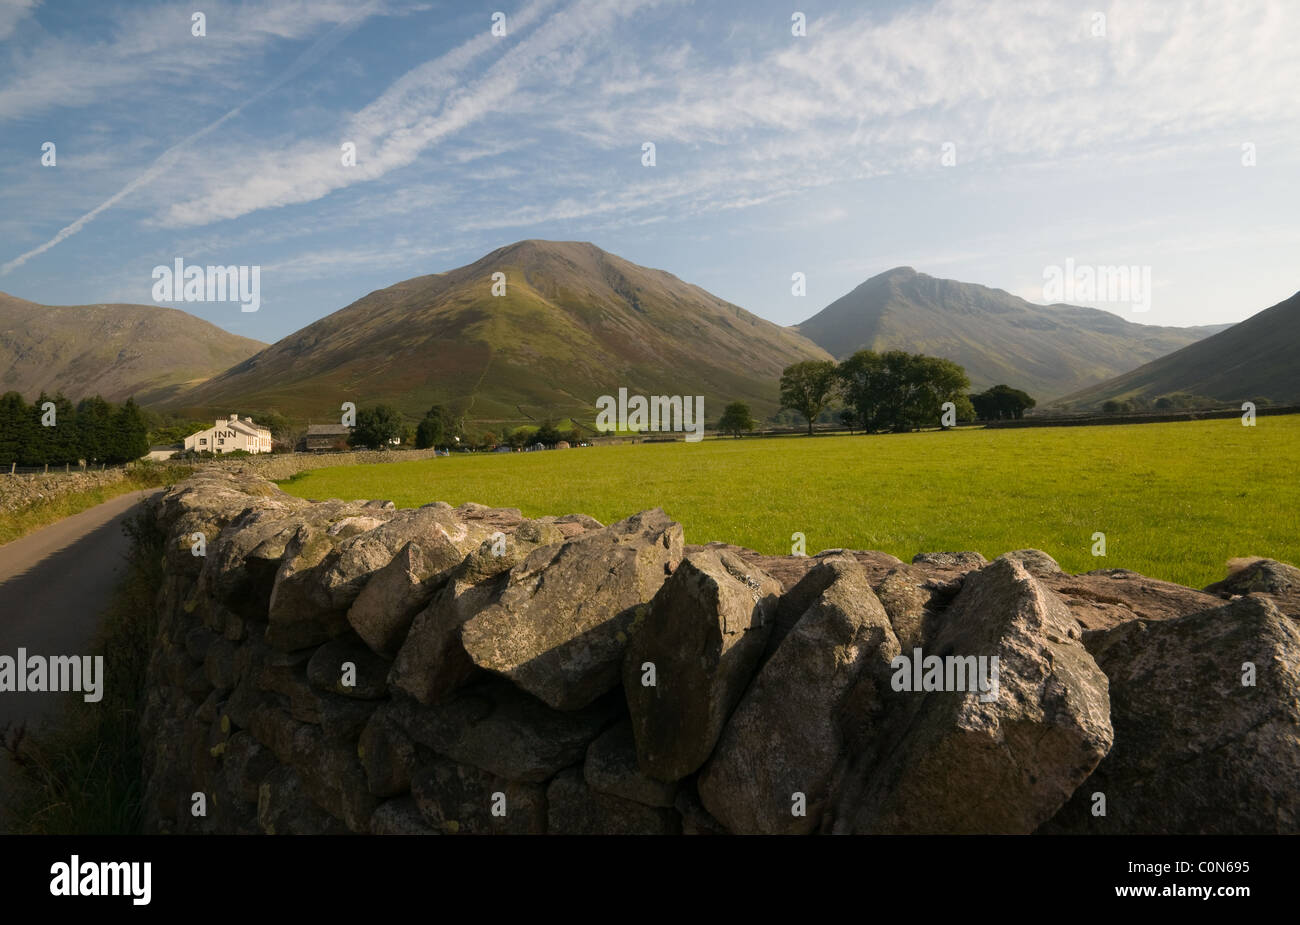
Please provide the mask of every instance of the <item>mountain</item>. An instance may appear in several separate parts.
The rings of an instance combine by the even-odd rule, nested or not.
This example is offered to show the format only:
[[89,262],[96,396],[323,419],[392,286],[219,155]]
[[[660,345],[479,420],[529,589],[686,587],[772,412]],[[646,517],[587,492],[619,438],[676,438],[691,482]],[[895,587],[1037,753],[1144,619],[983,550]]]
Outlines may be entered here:
[[1099,406],[1108,399],[1153,398],[1179,392],[1230,402],[1265,399],[1277,402],[1300,402],[1300,292],[1228,329],[1112,379],[1063,398],[1058,404],[1082,410]]
[[142,404],[155,403],[232,366],[266,346],[262,342],[237,336],[178,309],[154,305],[108,304],[73,306],[47,306],[0,293],[0,392],[19,391],[30,402],[43,390],[51,394],[61,391],[73,401],[96,394],[115,402],[133,396]]
[[871,278],[800,325],[796,330],[841,359],[860,349],[886,350],[899,349],[947,358],[964,366],[975,389],[1003,382],[1026,391],[1041,402],[1095,384],[1218,332],[1227,326],[1177,328],[1135,324],[1107,311],[1061,304],[1037,305],[998,289],[929,276],[901,266]]
[[[830,356],[797,333],[764,320],[666,272],[638,266],[587,243],[526,240],[500,249],[467,266],[437,274],[413,278],[370,294],[291,335],[168,403],[177,409],[214,414],[232,409],[277,410],[289,416],[337,420],[342,403],[390,403],[414,418],[438,402],[481,422],[513,422],[570,417],[592,421],[597,399],[626,387],[632,395],[704,395],[707,419],[715,421],[728,401],[745,400],[760,417],[777,410],[780,370],[796,361]],[[494,273],[505,273],[505,295],[491,294]]]

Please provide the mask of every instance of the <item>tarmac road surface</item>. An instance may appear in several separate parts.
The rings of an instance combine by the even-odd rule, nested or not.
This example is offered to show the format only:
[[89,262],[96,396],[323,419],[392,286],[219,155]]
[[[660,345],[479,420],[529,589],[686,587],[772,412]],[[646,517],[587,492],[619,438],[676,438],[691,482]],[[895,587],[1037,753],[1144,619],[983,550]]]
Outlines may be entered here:
[[[0,547],[0,655],[17,659],[19,648],[24,648],[29,656],[89,656],[103,609],[124,572],[129,541],[122,530],[122,524],[141,500],[160,489],[149,489],[127,493]],[[25,723],[30,730],[48,718],[67,695],[58,693],[0,692],[0,726]],[[3,778],[10,771],[8,755],[0,755],[0,795],[6,790]],[[0,808],[0,831],[4,830],[2,805]]]

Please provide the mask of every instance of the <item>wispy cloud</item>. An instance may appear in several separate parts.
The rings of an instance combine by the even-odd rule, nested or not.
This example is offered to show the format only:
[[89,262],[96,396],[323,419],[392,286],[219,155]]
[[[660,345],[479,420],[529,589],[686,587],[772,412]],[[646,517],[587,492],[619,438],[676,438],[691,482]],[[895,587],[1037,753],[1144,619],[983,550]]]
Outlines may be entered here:
[[[807,37],[776,39],[735,63],[717,63],[711,52],[682,43],[630,61],[613,38],[643,3],[575,3],[564,7],[542,0],[512,15],[508,39],[482,34],[407,73],[332,133],[233,157],[219,149],[198,162],[201,190],[167,206],[153,222],[158,227],[194,226],[321,198],[350,185],[375,181],[458,139],[474,139],[499,118],[509,118],[513,135],[540,144],[551,126],[562,126],[567,139],[587,142],[590,150],[638,152],[641,139],[657,142],[663,163],[688,186],[713,189],[714,203],[694,202],[693,209],[716,209],[770,201],[772,186],[788,190],[897,172],[937,170],[943,143],[952,142],[959,163],[993,165],[1094,157],[1104,150],[1128,155],[1203,147],[1213,138],[1227,153],[1247,121],[1290,125],[1287,135],[1300,142],[1300,131],[1291,117],[1300,64],[1283,37],[1300,33],[1300,7],[1285,2],[1243,4],[1212,11],[1195,1],[1117,4],[1108,14],[1105,37],[1093,37],[1091,13],[1053,3],[952,1],[883,18],[874,12],[813,18]],[[533,215],[575,216],[572,188],[536,186],[536,175],[523,175],[535,187],[528,204],[516,210],[521,225],[534,223]],[[588,212],[604,211],[606,201],[647,211],[682,204],[679,196],[654,194],[641,182],[638,196],[611,196],[609,188],[598,191]],[[354,168],[339,165],[339,140],[353,140],[360,156]],[[496,59],[480,74],[475,66],[491,53]]]
[[0,40],[7,39],[15,30],[19,23],[33,13],[39,4],[39,0],[0,0]]
[[[197,77],[203,86],[236,89],[243,83],[245,66],[261,59],[284,42],[305,39],[357,17],[359,5],[348,0],[251,0],[243,3],[215,0],[202,4],[208,29],[202,38],[191,35],[192,7],[180,5],[137,5],[86,11],[93,26],[71,35],[52,35],[41,30],[28,45],[7,47],[0,64],[0,121],[13,120],[60,109],[81,107],[118,99],[183,93]],[[389,2],[372,2],[365,7],[367,16],[390,11]],[[0,3],[0,38],[4,37],[6,5]],[[3,0],[17,8],[34,6],[21,0]],[[112,13],[101,26],[97,14]]]
[[[408,72],[370,104],[350,118],[334,135],[299,141],[289,150],[263,151],[252,158],[239,158],[207,172],[203,191],[169,207],[156,222],[165,227],[184,227],[237,217],[257,210],[313,201],[355,183],[372,181],[413,163],[424,151],[465,131],[491,114],[512,108],[529,88],[567,82],[588,60],[590,47],[622,18],[647,3],[642,0],[583,0],[548,18],[545,14],[555,6],[554,0],[536,0],[510,17],[507,37],[494,36],[487,30],[446,53]],[[464,71],[490,51],[500,54],[481,76],[465,79]],[[357,165],[343,167],[339,153],[341,140],[356,144]],[[511,43],[501,52],[499,43]]]
[[273,274],[281,281],[295,281],[317,279],[325,272],[335,273],[358,269],[372,270],[378,268],[391,269],[408,267],[422,263],[427,264],[428,258],[447,253],[451,248],[431,245],[399,236],[389,241],[303,252],[263,267],[262,271],[270,278]]
[[[1292,117],[1300,63],[1290,44],[1300,30],[1300,5],[1289,0],[1127,0],[1080,7],[1049,0],[927,0],[878,6],[831,0],[810,11],[806,38],[790,35],[788,13],[762,4],[738,10],[719,0],[508,0],[505,37],[491,35],[490,7],[424,6],[416,0],[215,0],[203,3],[209,34],[191,37],[188,7],[103,3],[78,27],[27,0],[0,0],[0,54],[1,235],[12,242],[1,276],[100,221],[70,252],[134,267],[162,251],[226,260],[235,251],[296,278],[357,276],[374,265],[402,269],[497,246],[510,236],[583,237],[675,254],[685,273],[706,261],[683,241],[726,240],[734,251],[703,269],[715,279],[744,277],[742,240],[764,240],[767,254],[811,242],[800,266],[822,259],[824,288],[897,262],[1020,287],[1035,279],[1037,260],[1070,256],[1094,261],[1173,262],[1160,245],[1186,237],[1273,253],[1252,228],[1278,228],[1300,189],[1300,121]],[[60,170],[33,174],[39,140],[58,135]],[[13,277],[43,285],[58,278],[56,261],[29,263]],[[1260,170],[1241,170],[1240,145],[1259,142]],[[1180,224],[1191,214],[1211,225],[1223,213],[1225,233]],[[740,296],[783,306],[756,283]],[[657,145],[657,166],[641,166],[641,145]],[[356,166],[339,162],[343,142],[357,145]],[[955,144],[956,170],[941,166],[944,143]],[[1174,202],[1175,173],[1186,173],[1188,194]],[[1094,9],[1105,14],[1105,35],[1093,35]],[[399,249],[390,263],[376,240]],[[1264,259],[1237,254],[1254,271]],[[1161,182],[1165,200],[1146,195]]]
[[116,205],[131,194],[147,186],[173,166],[187,147],[238,115],[245,109],[300,75],[314,64],[366,16],[379,6],[379,0],[373,0],[365,8],[353,11],[350,18],[341,22],[319,39],[274,80],[255,95],[170,147],[155,159],[147,168],[113,195],[59,231],[55,236],[44,243],[0,265],[0,276],[5,275],[32,258],[49,250],[80,231],[98,216]]

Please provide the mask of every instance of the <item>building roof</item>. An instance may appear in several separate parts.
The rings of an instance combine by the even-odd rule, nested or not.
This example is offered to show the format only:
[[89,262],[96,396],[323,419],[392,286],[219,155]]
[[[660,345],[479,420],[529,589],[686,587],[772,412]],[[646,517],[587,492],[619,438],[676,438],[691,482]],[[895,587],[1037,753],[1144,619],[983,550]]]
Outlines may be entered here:
[[351,428],[341,424],[313,424],[308,425],[307,436],[341,436],[350,434]]
[[255,423],[249,419],[241,420],[237,419],[218,423],[214,429],[224,427],[242,431],[247,434],[259,435],[263,433],[270,434],[269,428]]

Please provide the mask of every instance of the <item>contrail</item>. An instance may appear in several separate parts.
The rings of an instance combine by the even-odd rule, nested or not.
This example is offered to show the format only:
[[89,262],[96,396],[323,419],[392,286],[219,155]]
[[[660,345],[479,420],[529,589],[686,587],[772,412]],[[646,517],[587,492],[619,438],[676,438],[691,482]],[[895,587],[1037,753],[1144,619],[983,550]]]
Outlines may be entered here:
[[256,94],[211,123],[167,149],[141,174],[108,199],[61,230],[50,240],[0,266],[0,277],[34,257],[40,255],[78,232],[103,212],[166,171],[176,160],[180,151],[192,142],[207,134],[248,107],[302,73],[360,24],[358,18],[369,13],[381,0],[373,1],[336,26],[304,52],[282,74]]

